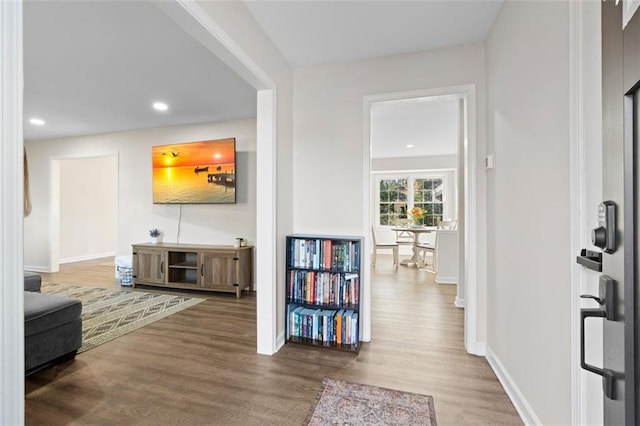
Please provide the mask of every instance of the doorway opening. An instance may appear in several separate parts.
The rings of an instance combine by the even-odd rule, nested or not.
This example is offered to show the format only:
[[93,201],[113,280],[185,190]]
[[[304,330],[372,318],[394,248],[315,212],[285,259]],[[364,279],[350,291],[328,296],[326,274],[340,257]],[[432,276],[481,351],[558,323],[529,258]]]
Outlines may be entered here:
[[53,159],[51,165],[51,210],[50,221],[52,233],[50,252],[50,271],[58,272],[60,263],[65,263],[111,256],[115,256],[117,245],[118,177],[118,154],[108,154],[99,156],[59,158]]
[[[364,98],[364,114],[365,187],[363,204],[365,213],[363,222],[365,231],[380,225],[380,215],[382,207],[378,204],[380,197],[376,181],[372,177],[374,172],[383,170],[397,172],[401,170],[398,164],[403,161],[408,165],[402,167],[402,173],[420,174],[426,170],[443,175],[447,170],[450,174],[449,182],[456,182],[448,197],[454,197],[447,206],[447,217],[444,216],[444,207],[434,220],[457,219],[457,254],[458,258],[456,306],[465,308],[464,331],[465,349],[470,353],[484,356],[485,344],[477,337],[484,332],[484,322],[478,319],[478,312],[484,312],[484,308],[481,304],[482,300],[477,297],[479,285],[484,285],[478,274],[477,226],[479,217],[485,214],[477,209],[478,205],[476,187],[477,180],[475,162],[476,150],[475,125],[476,121],[475,96],[475,85],[466,85],[447,88],[433,89],[369,96]],[[413,158],[378,161],[373,157],[372,146],[374,109],[380,105],[427,102],[448,101],[455,104],[458,115],[456,134],[456,156],[440,160],[454,162],[448,166],[441,163],[431,166],[424,166],[422,159]],[[366,341],[371,339],[371,322],[369,318],[363,325],[363,335]],[[371,309],[371,300],[368,296],[363,302],[366,317],[370,317]],[[365,277],[364,286],[368,295],[372,290],[370,278]],[[371,214],[374,204],[379,213]],[[368,256],[372,248],[367,246],[366,255]],[[430,203],[437,199],[431,193]],[[404,149],[412,149],[405,146],[413,143],[405,142]]]

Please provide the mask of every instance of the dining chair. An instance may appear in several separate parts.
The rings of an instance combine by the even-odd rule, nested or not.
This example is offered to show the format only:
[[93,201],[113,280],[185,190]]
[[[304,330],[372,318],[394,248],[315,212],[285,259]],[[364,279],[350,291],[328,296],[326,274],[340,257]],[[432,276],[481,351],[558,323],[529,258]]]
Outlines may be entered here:
[[372,239],[374,248],[372,256],[372,265],[375,269],[377,253],[378,250],[392,250],[393,258],[393,264],[394,268],[397,268],[399,263],[398,256],[399,247],[397,243],[377,243],[374,227],[372,225],[371,229],[372,235]]
[[[420,268],[426,267],[434,272],[438,271],[437,270],[437,258],[436,254],[438,241],[438,231],[436,230],[432,232],[433,236],[432,240],[423,242],[416,244],[415,248],[418,252],[418,262],[417,267]],[[430,262],[427,261],[430,257]]]
[[[419,262],[418,267],[426,267],[434,272],[437,272],[437,259],[438,237],[438,230],[455,230],[457,227],[457,220],[444,220],[438,222],[437,229],[433,233],[433,239],[428,242],[419,242],[416,246],[416,250],[418,250],[419,258]],[[429,256],[431,261],[429,266],[427,260]]]

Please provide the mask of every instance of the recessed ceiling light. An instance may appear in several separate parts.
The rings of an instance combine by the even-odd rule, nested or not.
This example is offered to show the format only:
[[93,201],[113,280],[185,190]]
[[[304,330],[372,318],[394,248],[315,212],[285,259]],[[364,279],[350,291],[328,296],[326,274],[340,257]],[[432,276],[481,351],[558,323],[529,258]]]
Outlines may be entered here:
[[43,126],[45,123],[45,121],[39,118],[34,118],[36,117],[32,118],[28,121],[33,125],[38,126]]
[[411,149],[412,148],[415,146],[412,144],[407,144],[406,147],[407,148]]
[[154,102],[153,104],[153,108],[158,111],[166,111],[168,110],[168,106],[166,103],[162,102]]

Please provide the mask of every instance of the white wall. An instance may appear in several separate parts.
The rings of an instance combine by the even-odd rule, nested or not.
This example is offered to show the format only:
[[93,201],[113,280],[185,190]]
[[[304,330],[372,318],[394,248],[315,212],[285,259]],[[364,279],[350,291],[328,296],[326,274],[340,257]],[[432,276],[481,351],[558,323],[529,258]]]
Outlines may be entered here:
[[[363,234],[363,219],[369,208],[362,200],[369,177],[364,177],[363,120],[363,98],[366,96],[474,84],[476,89],[477,122],[476,135],[477,157],[471,160],[478,168],[482,166],[485,150],[485,77],[484,46],[479,43],[425,52],[398,55],[359,61],[294,69],[294,184],[293,191],[295,232],[307,233]],[[485,180],[482,174],[477,181],[478,205],[478,240],[483,242],[485,231],[484,204]],[[485,299],[485,287],[483,263],[484,249],[478,253],[478,300]],[[480,302],[477,341],[485,340],[485,312]]]
[[256,123],[254,118],[220,123],[210,123],[141,130],[89,136],[28,142],[31,190],[33,210],[31,215],[25,219],[25,266],[29,270],[49,270],[50,264],[49,240],[52,230],[50,225],[51,203],[51,192],[50,177],[52,160],[69,157],[85,157],[118,154],[118,234],[117,255],[127,255],[131,254],[131,244],[149,241],[148,230],[154,226],[163,230],[163,242],[176,242],[180,205],[169,205],[153,204],[151,173],[151,146],[157,145],[232,137],[236,137],[237,163],[237,205],[183,205],[182,210],[182,220],[179,242],[211,244],[233,244],[235,237],[243,237],[253,244],[256,235],[255,220]]
[[488,292],[488,357],[505,375],[521,400],[515,402],[533,410],[529,418],[544,424],[571,424],[571,271],[575,261],[570,252],[569,67],[569,8],[567,2],[507,2],[503,6],[486,44],[487,82],[487,152],[495,152],[496,168],[488,173]]
[[372,159],[371,168],[372,171],[414,170],[437,169],[456,169],[458,166],[458,155],[443,155],[441,156],[421,156],[411,157],[389,158],[376,158]]
[[59,192],[60,222],[59,255],[61,263],[102,257],[115,254],[117,227],[117,200],[118,190],[117,186],[118,162],[117,155],[99,157],[77,158],[60,160],[60,179]]

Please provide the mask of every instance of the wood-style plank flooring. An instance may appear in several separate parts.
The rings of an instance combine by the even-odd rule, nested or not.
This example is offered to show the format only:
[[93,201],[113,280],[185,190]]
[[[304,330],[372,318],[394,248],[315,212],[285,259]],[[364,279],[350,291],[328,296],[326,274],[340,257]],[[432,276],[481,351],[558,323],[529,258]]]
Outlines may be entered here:
[[[288,344],[272,357],[256,354],[256,297],[251,292],[238,300],[234,295],[195,293],[193,297],[207,297],[206,301],[79,355],[74,360],[36,373],[26,379],[26,425],[302,425],[315,400],[324,376],[434,396],[438,425],[518,425],[522,422],[485,359],[467,354],[463,346],[463,310],[454,307],[455,286],[435,284],[429,272],[403,267],[393,270],[390,259],[380,256],[373,274],[373,341],[364,345],[359,355]],[[113,258],[62,265],[60,273],[43,274],[43,281],[102,287],[120,287],[114,276]],[[140,291],[155,291],[148,286]]]

